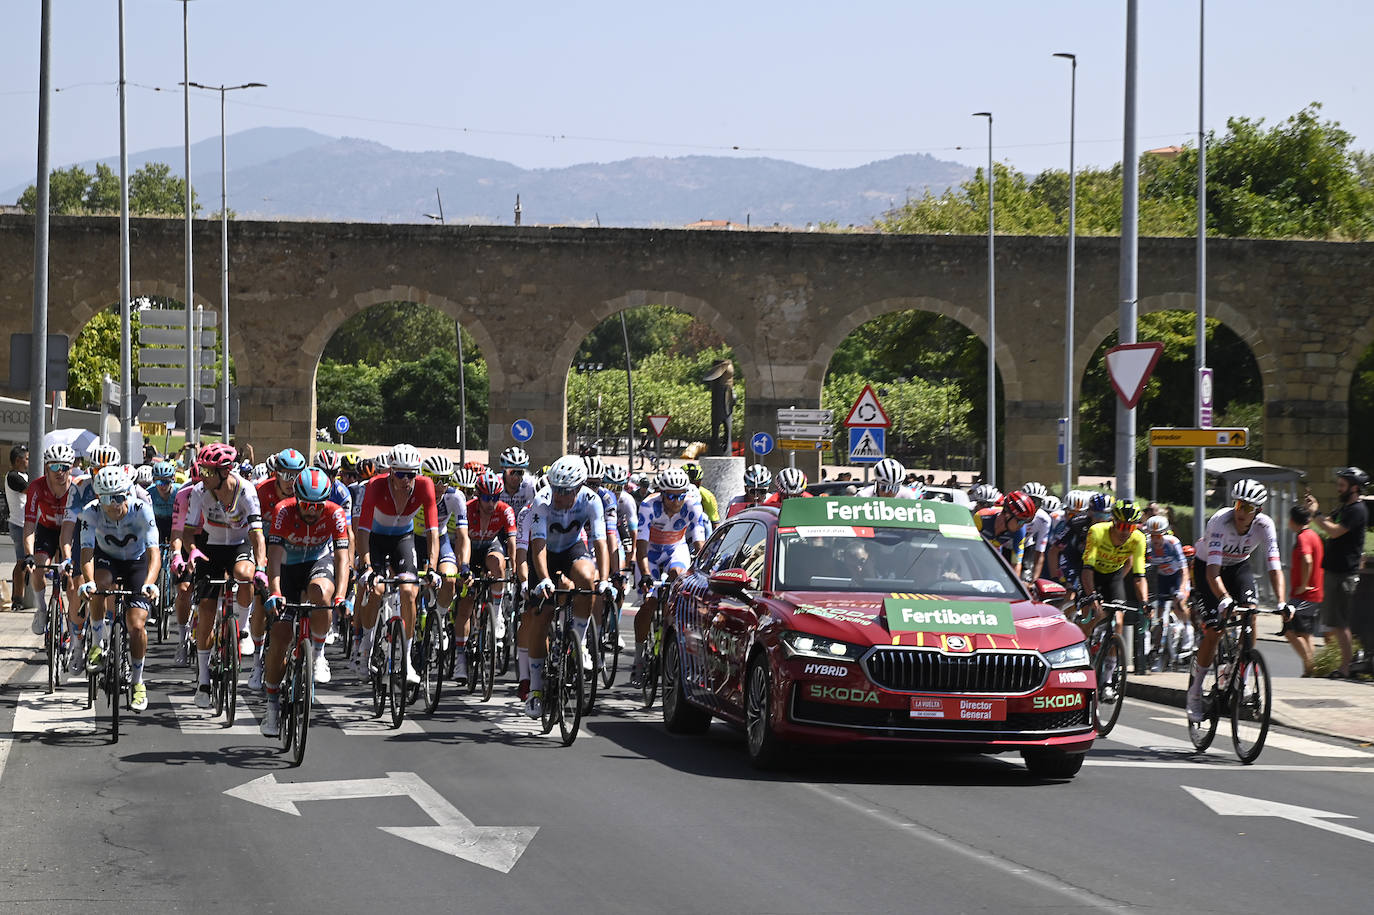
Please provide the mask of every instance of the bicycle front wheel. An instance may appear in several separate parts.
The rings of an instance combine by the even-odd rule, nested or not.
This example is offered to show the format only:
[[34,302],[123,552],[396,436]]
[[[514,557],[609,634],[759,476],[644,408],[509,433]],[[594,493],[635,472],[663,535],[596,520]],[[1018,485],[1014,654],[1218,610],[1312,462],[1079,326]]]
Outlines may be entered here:
[[437,611],[432,610],[427,614],[425,630],[419,637],[419,649],[421,660],[421,692],[424,701],[423,705],[425,713],[431,715],[437,710],[442,687],[443,667],[443,658],[438,633],[439,627]]
[[1270,677],[1263,657],[1258,651],[1248,650],[1244,654],[1234,675],[1231,690],[1231,713],[1233,744],[1240,762],[1249,765],[1260,755],[1269,730],[1272,698]]
[[[582,676],[585,681],[582,711],[583,715],[590,715],[594,708],[598,684],[598,670],[602,662],[599,629],[595,613],[588,620],[587,630],[580,646],[583,654],[578,663],[583,663]],[[583,662],[583,658],[590,659],[591,664],[589,670]]]
[[299,766],[303,760],[307,739],[311,706],[313,699],[313,677],[312,666],[309,659],[311,654],[309,641],[298,645],[294,676],[295,685],[292,691],[291,723],[292,733],[292,761],[295,766]]
[[107,695],[110,709],[112,732],[112,742],[117,744],[119,737],[120,715],[124,697],[124,690],[121,676],[123,643],[121,626],[117,624],[111,626],[108,647],[104,660],[104,672]]
[[50,601],[48,612],[48,626],[45,641],[48,669],[47,690],[49,694],[54,693],[56,688],[60,683],[60,675],[62,644],[61,634],[64,626],[64,620],[58,615],[59,611],[55,606],[57,601]]
[[279,715],[278,719],[279,737],[282,752],[290,751],[294,734],[293,730],[295,725],[294,704],[299,688],[297,665],[289,653],[286,659],[286,671],[278,693]]
[[613,685],[617,676],[619,656],[621,652],[619,630],[619,608],[613,601],[608,601],[602,621],[600,644],[601,683],[607,690]]
[[[225,727],[232,727],[236,716],[238,681],[241,668],[239,651],[240,635],[237,618],[228,618],[225,629],[225,637],[228,643],[224,647],[224,663],[222,668],[225,721]],[[266,650],[266,644],[259,650]]]
[[474,672],[474,676],[480,675],[480,686],[483,702],[489,701],[493,693],[497,661],[497,647],[495,633],[495,614],[502,612],[499,606],[494,606],[488,601],[481,615],[480,640],[480,660],[479,669]]
[[1097,681],[1096,723],[1099,738],[1107,736],[1113,728],[1120,714],[1125,694],[1126,681],[1125,644],[1120,635],[1114,633],[1111,638],[1104,642],[1098,656],[1096,667]]
[[393,618],[388,624],[388,637],[390,641],[389,656],[389,697],[392,728],[399,728],[404,720],[407,696],[406,674],[406,661],[404,647],[404,636],[401,619]]
[[585,698],[585,682],[581,665],[581,657],[576,633],[570,631],[565,634],[558,656],[559,678],[559,692],[551,696],[546,690],[546,701],[556,702],[559,708],[558,721],[563,746],[569,746],[576,738],[580,725]]

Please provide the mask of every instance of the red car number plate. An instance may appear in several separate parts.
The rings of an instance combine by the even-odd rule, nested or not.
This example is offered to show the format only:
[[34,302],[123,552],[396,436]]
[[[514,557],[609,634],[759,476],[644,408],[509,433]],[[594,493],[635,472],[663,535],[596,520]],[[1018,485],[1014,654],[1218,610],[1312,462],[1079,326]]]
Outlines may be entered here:
[[951,696],[913,696],[910,700],[910,717],[914,719],[926,719],[972,721],[1006,721],[1006,698],[990,698]]

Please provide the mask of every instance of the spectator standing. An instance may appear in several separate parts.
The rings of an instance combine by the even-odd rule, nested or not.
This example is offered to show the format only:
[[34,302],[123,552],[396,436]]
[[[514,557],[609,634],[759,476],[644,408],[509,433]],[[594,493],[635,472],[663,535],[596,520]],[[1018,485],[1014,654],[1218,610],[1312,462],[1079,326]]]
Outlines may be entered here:
[[1303,677],[1311,677],[1313,670],[1314,649],[1312,637],[1317,627],[1323,596],[1323,576],[1324,544],[1319,536],[1309,526],[1313,515],[1306,507],[1294,505],[1290,510],[1289,527],[1296,535],[1291,555],[1289,580],[1290,584],[1289,602],[1292,610],[1285,612],[1283,625],[1280,634],[1285,636],[1303,662]]
[[1361,487],[1369,482],[1367,474],[1353,465],[1336,472],[1337,506],[1329,515],[1321,513],[1317,499],[1309,492],[1305,498],[1305,506],[1312,514],[1311,522],[1327,538],[1323,560],[1323,601],[1321,607],[1321,621],[1326,631],[1335,635],[1341,652],[1341,666],[1329,675],[1333,679],[1349,678],[1352,659],[1351,624],[1368,519],[1366,509],[1360,499]]
[[25,505],[25,494],[28,484],[28,447],[20,443],[12,448],[10,454],[11,468],[6,477],[5,488],[6,505],[8,510],[9,531],[14,547],[16,564],[12,578],[12,596],[10,610],[17,611],[22,608],[24,592],[24,563],[23,528]]

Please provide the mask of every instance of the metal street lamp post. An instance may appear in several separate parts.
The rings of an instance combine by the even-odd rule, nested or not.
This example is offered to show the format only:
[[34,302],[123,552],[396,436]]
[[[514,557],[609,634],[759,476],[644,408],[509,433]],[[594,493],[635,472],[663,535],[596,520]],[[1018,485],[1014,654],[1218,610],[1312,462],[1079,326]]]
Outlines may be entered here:
[[988,196],[988,343],[987,366],[987,420],[986,481],[995,487],[997,478],[996,457],[996,431],[995,348],[996,342],[995,319],[995,296],[994,199],[995,179],[993,167],[993,149],[992,140],[993,116],[991,112],[975,112],[974,117],[986,117],[988,125],[988,161],[987,174]]
[[1075,128],[1076,108],[1076,54],[1059,51],[1052,56],[1069,60],[1071,65],[1070,127],[1069,140],[1069,188],[1066,299],[1064,411],[1063,445],[1064,453],[1063,490],[1065,498],[1073,486],[1074,450],[1074,354],[1076,213]]

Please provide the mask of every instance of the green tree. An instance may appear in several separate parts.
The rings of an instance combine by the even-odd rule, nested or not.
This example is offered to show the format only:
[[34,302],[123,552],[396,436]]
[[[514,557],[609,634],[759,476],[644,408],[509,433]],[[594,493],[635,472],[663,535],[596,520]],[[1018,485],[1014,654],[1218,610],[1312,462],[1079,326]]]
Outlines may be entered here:
[[[130,212],[140,215],[185,216],[186,179],[171,174],[170,166],[164,163],[148,163],[130,176],[129,183]],[[192,187],[192,214],[201,212],[198,196]]]
[[[49,213],[55,215],[78,215],[85,212],[85,199],[93,177],[78,165],[65,169],[55,169],[50,173],[49,184]],[[35,185],[30,185],[19,198],[18,205],[27,213],[35,213],[37,208],[37,190]]]
[[[372,306],[349,319],[332,336],[324,351],[324,358],[337,362],[379,364],[384,360],[401,358],[420,359],[434,349],[456,350],[454,320],[433,307],[413,302],[387,302]],[[478,353],[477,345],[465,330],[463,340],[465,359]]]
[[[60,215],[114,214],[119,208],[119,178],[107,165],[98,164],[94,177],[79,166],[51,171],[49,185],[50,213]],[[185,180],[171,174],[170,166],[164,163],[148,163],[129,176],[130,213],[141,216],[184,216]],[[31,184],[20,196],[17,204],[27,213],[36,212],[38,190]],[[193,213],[199,213],[201,208],[193,188]]]
[[118,213],[120,206],[120,185],[119,176],[108,166],[102,163],[98,163],[93,177],[87,190],[84,202],[85,210],[90,213]]

